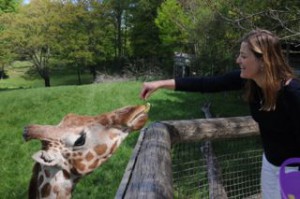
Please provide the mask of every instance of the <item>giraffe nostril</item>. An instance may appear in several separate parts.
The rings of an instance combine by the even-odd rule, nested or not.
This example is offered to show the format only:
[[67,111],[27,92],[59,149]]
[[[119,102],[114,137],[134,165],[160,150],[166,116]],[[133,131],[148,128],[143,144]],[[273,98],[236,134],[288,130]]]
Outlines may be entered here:
[[30,140],[30,136],[28,134],[28,127],[25,127],[23,131],[23,139],[26,141]]

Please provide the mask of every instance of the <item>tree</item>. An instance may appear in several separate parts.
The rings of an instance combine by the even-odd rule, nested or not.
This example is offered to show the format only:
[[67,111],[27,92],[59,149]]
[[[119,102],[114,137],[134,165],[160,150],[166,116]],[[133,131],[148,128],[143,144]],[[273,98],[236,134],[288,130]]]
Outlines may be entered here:
[[166,45],[174,47],[175,46],[180,47],[182,43],[188,43],[189,41],[188,27],[189,23],[189,19],[187,15],[184,11],[183,8],[180,3],[176,0],[166,0],[158,9],[158,15],[156,19],[155,18],[155,23],[158,27],[160,31],[160,37],[162,42]]
[[176,40],[186,42],[194,45],[194,52],[197,58],[199,64],[197,66],[201,73],[209,74],[223,72],[224,70],[231,69],[234,65],[234,55],[238,50],[238,40],[244,33],[256,28],[265,28],[277,33],[283,39],[299,38],[300,35],[299,26],[300,17],[299,12],[300,1],[287,1],[279,0],[263,1],[257,0],[253,1],[225,0],[166,0],[159,9],[156,23],[160,29],[160,37],[164,43],[170,43],[178,49],[187,50],[179,46],[180,42],[176,45]]
[[89,42],[90,36],[89,31],[93,31],[94,27],[89,21],[91,19],[89,14],[91,7],[90,2],[86,1],[69,1],[62,4],[62,8],[64,15],[60,22],[64,28],[61,33],[59,41],[56,43],[59,45],[59,49],[56,54],[60,61],[63,61],[69,65],[77,71],[78,79],[78,83],[81,84],[81,70],[88,65],[94,61],[93,53],[89,47]]
[[122,25],[125,25],[126,22],[124,21],[125,19],[125,14],[126,10],[128,7],[128,2],[125,0],[121,1],[117,0],[111,0],[106,2],[110,5],[111,10],[110,11],[113,18],[113,22],[115,26],[116,30],[116,48],[117,48],[116,52],[116,56],[120,58],[120,57],[124,55],[122,41],[123,34],[122,29]]
[[114,24],[115,30],[115,56],[119,70],[122,70],[124,66],[124,63],[122,63],[122,58],[124,58],[126,53],[126,41],[127,11],[129,4],[128,0],[121,0],[123,1],[117,0],[110,0],[106,1],[106,3],[110,8],[109,15],[110,15],[112,19],[112,23]]
[[64,27],[58,43],[59,47],[59,50],[56,57],[64,61],[77,70],[79,82],[80,84],[80,71],[88,67],[92,73],[94,78],[96,78],[96,66],[107,60],[112,60],[114,57],[115,37],[115,31],[111,16],[111,11],[110,6],[101,1],[93,0],[86,1],[78,0],[79,1],[70,0],[65,2],[63,6],[64,12],[63,10],[64,15],[61,20]]
[[[14,54],[10,49],[9,47],[9,43],[8,41],[3,39],[3,40],[0,41],[0,79],[4,78],[6,75],[4,69],[6,65],[10,64],[13,60],[15,55]],[[19,6],[21,1],[19,0],[0,0],[0,15],[2,15],[6,13],[13,13],[17,11],[18,6]],[[0,34],[4,29],[3,25],[0,25]]]
[[6,40],[1,40],[0,43],[0,79],[7,77],[5,73],[5,66],[9,65],[13,61],[16,56],[10,49],[10,46],[8,41]]
[[[299,11],[300,1],[286,1],[280,0],[262,1],[258,0],[252,1],[243,1],[233,0],[235,1],[223,0],[213,1],[209,0],[205,0],[207,7],[213,11],[215,15],[214,19],[210,26],[215,28],[210,30],[210,35],[214,38],[210,40],[210,46],[215,48],[213,56],[219,60],[218,62],[224,69],[224,65],[230,68],[229,64],[234,65],[234,54],[238,52],[239,44],[238,40],[245,33],[257,28],[264,28],[276,33],[283,40],[290,40],[288,39],[296,40],[300,38],[299,23],[300,16]],[[220,56],[215,56],[216,52]],[[223,69],[221,68],[217,70]]]
[[299,10],[300,2],[298,1],[273,0],[267,1],[262,1],[258,0],[245,2],[239,1],[220,0],[219,5],[214,1],[206,0],[208,6],[216,12],[227,23],[241,32],[246,32],[252,29],[259,28],[264,28],[275,32],[285,38],[298,37],[298,39],[300,35],[299,26],[299,21],[300,17]]
[[59,4],[54,3],[50,0],[31,0],[31,3],[27,5],[20,8],[19,12],[13,15],[9,15],[2,17],[2,21],[5,25],[5,29],[1,35],[2,39],[6,40],[10,42],[10,46],[13,51],[31,60],[35,68],[39,74],[44,80],[46,88],[50,86],[49,60],[53,54],[52,55],[52,51],[56,48],[57,40],[61,30],[58,25],[61,17],[58,14]]
[[22,0],[0,0],[0,16],[2,13],[6,13],[15,12],[20,4],[21,4]]
[[[181,0],[166,0],[161,6],[158,11],[158,16],[156,20],[156,23],[160,29],[160,35],[164,44],[172,46],[174,50],[191,54],[194,54],[195,57],[193,65],[195,66],[193,70],[203,73],[207,71],[211,71],[215,64],[211,60],[216,60],[212,57],[213,51],[216,51],[215,46],[208,41],[219,32],[220,28],[212,25],[214,22],[214,13],[206,5],[202,0],[191,0],[187,1]],[[201,60],[201,64],[198,64],[197,60]],[[211,31],[213,26],[215,32]],[[216,27],[219,31],[216,32]]]
[[155,19],[157,16],[157,9],[160,5],[162,1],[160,0],[133,0],[130,5],[129,11],[131,16],[130,21],[131,28],[129,33],[130,37],[130,43],[132,51],[132,55],[142,58],[151,57],[160,55],[161,42],[159,38],[159,30],[155,23]]

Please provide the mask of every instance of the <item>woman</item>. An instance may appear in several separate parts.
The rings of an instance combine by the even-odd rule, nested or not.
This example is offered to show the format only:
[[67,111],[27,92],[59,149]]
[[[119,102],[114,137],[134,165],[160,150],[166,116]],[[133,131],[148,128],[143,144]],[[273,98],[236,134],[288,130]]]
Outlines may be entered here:
[[[234,71],[221,76],[196,78],[181,78],[149,82],[144,82],[140,95],[141,99],[146,99],[155,91],[162,88],[180,91],[199,92],[214,92],[232,90],[245,89],[245,98],[249,104],[252,117],[259,125],[264,150],[261,177],[261,181],[262,195],[263,199],[280,199],[279,175],[279,168],[283,161],[292,157],[300,157],[300,82],[295,77],[292,68],[286,63],[278,37],[266,30],[258,30],[250,31],[244,38],[242,38],[239,55],[235,62],[240,66],[240,71]],[[289,168],[292,170],[298,170],[297,166]]]

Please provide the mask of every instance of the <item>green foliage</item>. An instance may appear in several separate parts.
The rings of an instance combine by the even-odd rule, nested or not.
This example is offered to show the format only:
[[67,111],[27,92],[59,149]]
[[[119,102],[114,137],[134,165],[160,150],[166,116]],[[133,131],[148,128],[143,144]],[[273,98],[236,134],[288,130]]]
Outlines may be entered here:
[[[98,61],[107,57],[102,55],[112,54],[112,50],[105,52],[106,51],[102,45],[105,40],[109,41],[108,38],[112,39],[113,35],[105,33],[111,31],[111,26],[106,26],[105,21],[103,17],[101,18],[105,11],[103,9],[100,3],[95,3],[97,2],[90,3],[87,1],[81,1],[77,3],[71,1],[62,5],[62,12],[63,16],[61,22],[61,23],[64,28],[57,43],[59,46],[59,51],[57,51],[57,57],[68,62],[73,63],[77,62],[82,65],[88,66],[89,65],[94,65]],[[112,46],[112,40],[111,43],[107,46]]]
[[296,11],[300,4],[299,1],[289,1],[279,0],[261,1],[257,0],[244,2],[245,1],[237,1],[222,0],[218,1],[210,2],[208,6],[218,12],[221,17],[230,25],[230,28],[236,29],[240,32],[243,33],[252,29],[259,28],[264,28],[276,32],[280,36],[289,35],[294,37],[298,35],[294,33],[299,32],[299,20],[295,20],[299,18],[299,13]]
[[[0,73],[4,71],[4,67],[10,63],[12,62],[15,57],[15,55],[10,48],[9,42],[7,40],[3,39],[1,40],[0,41]],[[0,18],[2,14],[7,13],[15,12],[17,9],[21,1],[22,0],[0,0]],[[4,33],[1,32],[5,29],[1,23],[0,26],[0,35]],[[1,75],[0,78],[2,78]]]
[[290,38],[295,39],[299,37],[299,12],[296,11],[299,6],[299,1],[238,1],[222,0],[212,1],[192,0],[188,1],[174,0],[166,0],[158,10],[158,16],[156,19],[156,23],[160,29],[160,37],[166,45],[172,44],[172,49],[194,54],[196,58],[194,65],[194,69],[198,74],[203,75],[219,73],[232,69],[235,63],[234,56],[238,51],[240,37],[245,33],[257,27],[268,29],[276,33],[283,38]]
[[0,0],[0,16],[2,13],[15,12],[22,1],[23,0]]
[[186,31],[186,27],[189,21],[188,17],[184,12],[182,7],[178,2],[177,0],[168,0],[163,3],[158,9],[158,15],[155,21],[156,24],[160,30],[160,37],[162,41],[166,44],[171,45],[177,45],[180,43],[187,43],[188,41],[188,32]]
[[[218,73],[226,71],[228,65],[233,65],[232,59],[233,47],[232,39],[227,36],[231,35],[230,30],[216,14],[213,9],[210,8],[205,1],[196,0],[186,1],[166,0],[159,9],[156,21],[160,30],[162,41],[166,44],[172,44],[174,51],[174,49],[195,55],[195,61],[193,64],[193,71],[196,71],[198,75],[205,75]],[[235,35],[234,39],[238,38]]]
[[107,3],[111,10],[110,13],[111,13],[111,17],[116,28],[115,30],[116,32],[116,55],[119,59],[127,54],[126,43],[126,30],[128,16],[127,10],[129,6],[129,1],[127,0],[120,1],[118,0],[108,0]]
[[0,0],[0,20],[1,24],[0,45],[1,68],[8,65],[17,55],[21,58],[30,59],[42,78],[50,85],[50,76],[53,64],[49,61],[54,59],[61,61],[61,67],[66,66],[80,74],[81,69],[88,67],[99,70],[103,72],[114,71],[121,73],[129,66],[142,62],[148,63],[136,67],[145,69],[159,67],[166,71],[170,69],[172,57],[175,50],[195,55],[196,61],[193,65],[199,75],[220,73],[234,67],[234,55],[238,50],[238,39],[246,32],[257,27],[269,29],[275,32],[284,39],[299,40],[299,1],[286,1],[282,0],[260,1],[217,0],[213,1],[205,0],[164,0],[106,0],[102,1],[96,0],[67,0],[63,1],[41,0],[33,0],[28,4],[20,4],[20,0]]
[[135,57],[141,58],[154,57],[159,57],[161,52],[161,43],[159,37],[159,30],[155,23],[155,19],[157,15],[157,7],[161,4],[162,0],[133,0],[130,9],[129,7],[129,12],[133,17],[129,20],[132,27],[129,32],[130,38],[130,42],[132,53]]
[[8,41],[13,52],[19,53],[21,56],[30,58],[41,77],[45,80],[45,86],[50,86],[49,65],[49,60],[52,54],[52,50],[55,49],[57,39],[56,36],[60,34],[59,30],[56,25],[59,21],[59,17],[57,12],[53,12],[57,7],[48,0],[32,0],[31,3],[25,6],[21,7],[18,13],[14,14],[6,15],[2,16],[1,20],[4,24],[4,30],[1,39]]
[[1,41],[7,41],[4,49],[9,49],[32,61],[34,67],[45,81],[45,86],[50,86],[50,73],[51,67],[49,60],[54,57],[71,66],[78,71],[83,67],[95,65],[101,61],[112,58],[114,50],[113,51],[114,39],[113,27],[105,15],[110,12],[98,1],[79,1],[76,3],[73,1],[59,2],[61,1],[39,0],[32,0],[30,4],[22,6],[18,13],[14,14],[6,14],[1,17],[1,21],[4,25],[4,31],[1,36]]

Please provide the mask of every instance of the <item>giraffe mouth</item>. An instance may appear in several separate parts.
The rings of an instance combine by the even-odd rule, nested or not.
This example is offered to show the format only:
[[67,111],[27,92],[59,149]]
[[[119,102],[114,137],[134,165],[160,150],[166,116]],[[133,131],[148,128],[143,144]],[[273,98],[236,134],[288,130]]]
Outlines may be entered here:
[[133,123],[139,120],[142,120],[147,119],[148,115],[149,110],[150,112],[150,107],[151,107],[150,103],[147,103],[144,107],[144,109],[143,110],[139,112],[133,117],[131,122]]
[[147,121],[148,119],[148,112],[149,112],[151,107],[150,103],[145,104],[147,105],[140,106],[138,110],[133,113],[131,118],[128,121],[126,125],[128,129],[126,132],[130,132],[132,131],[141,129]]
[[35,161],[40,163],[44,165],[50,166],[54,166],[57,165],[58,161],[58,159],[56,155],[48,152],[49,151],[40,150],[42,151],[39,151],[32,156],[32,157]]

